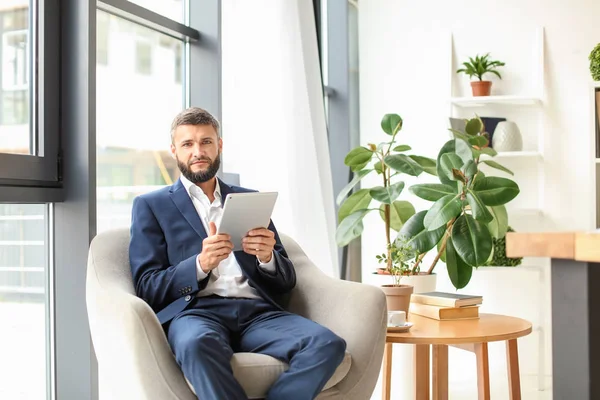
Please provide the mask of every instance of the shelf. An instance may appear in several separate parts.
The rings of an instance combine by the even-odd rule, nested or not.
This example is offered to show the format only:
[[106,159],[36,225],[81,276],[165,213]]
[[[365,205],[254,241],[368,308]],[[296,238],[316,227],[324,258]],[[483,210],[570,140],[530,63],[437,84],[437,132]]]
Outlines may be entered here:
[[541,103],[540,99],[535,97],[504,95],[497,96],[485,96],[475,97],[471,96],[467,97],[454,97],[450,99],[451,103],[457,106],[464,107],[480,107],[491,104],[518,105],[536,105]]
[[596,158],[595,161],[595,163],[600,164],[600,158]]
[[492,157],[484,154],[482,155],[482,159],[496,159],[519,158],[542,158],[542,153],[535,151],[514,151],[510,152],[498,152],[497,156]]

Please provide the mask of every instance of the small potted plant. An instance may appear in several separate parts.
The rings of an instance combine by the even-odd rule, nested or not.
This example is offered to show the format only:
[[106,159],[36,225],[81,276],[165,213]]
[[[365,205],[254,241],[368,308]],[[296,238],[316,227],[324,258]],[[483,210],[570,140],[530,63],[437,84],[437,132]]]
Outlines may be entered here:
[[471,84],[473,96],[489,96],[491,92],[492,81],[483,81],[483,76],[487,73],[491,73],[502,79],[501,74],[495,69],[506,64],[503,62],[489,59],[489,52],[483,56],[476,55],[476,58],[469,57],[469,61],[463,63],[464,68],[457,69],[457,73],[464,73],[471,78],[474,76],[479,79],[476,81],[471,81]]
[[[338,226],[336,232],[336,243],[341,247],[348,245],[351,241],[361,236],[364,228],[362,220],[371,212],[377,212],[382,220],[386,238],[384,259],[386,264],[385,272],[395,278],[393,283],[381,286],[387,297],[388,310],[403,310],[407,312],[413,286],[401,284],[400,279],[402,268],[398,269],[399,254],[395,250],[392,231],[399,231],[407,220],[415,214],[415,208],[410,202],[398,199],[406,184],[400,180],[402,175],[418,176],[424,172],[436,175],[436,164],[435,160],[415,155],[404,154],[411,150],[410,146],[397,143],[397,137],[402,127],[402,118],[396,114],[385,114],[381,122],[381,127],[388,136],[385,141],[377,145],[373,143],[352,149],[347,155],[344,162],[355,172],[355,177],[338,195],[336,204],[340,205],[338,212]],[[364,187],[348,196],[357,184],[369,174],[378,174],[380,184],[372,187]],[[380,203],[375,208],[371,203]]]
[[[506,252],[506,237],[502,237],[500,238],[493,238],[493,253],[492,257],[488,261],[485,266],[496,267],[514,267],[518,266],[522,264],[522,258],[511,258],[507,257]],[[515,232],[509,225],[506,232]]]

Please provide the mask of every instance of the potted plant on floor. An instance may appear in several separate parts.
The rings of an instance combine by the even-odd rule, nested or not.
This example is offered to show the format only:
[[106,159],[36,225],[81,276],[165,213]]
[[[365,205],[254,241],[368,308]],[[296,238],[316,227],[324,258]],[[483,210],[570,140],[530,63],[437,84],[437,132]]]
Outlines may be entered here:
[[[381,217],[385,234],[385,271],[394,278],[393,283],[381,286],[386,294],[389,310],[403,310],[407,312],[411,294],[413,290],[413,286],[401,284],[399,278],[403,269],[394,264],[394,259],[399,260],[395,251],[392,231],[398,232],[407,220],[415,214],[415,208],[410,202],[398,199],[406,184],[400,180],[402,175],[418,176],[424,172],[436,175],[436,164],[435,160],[415,155],[409,155],[405,153],[411,150],[410,146],[397,143],[397,137],[402,127],[402,118],[396,114],[385,114],[381,121],[381,127],[387,136],[386,140],[377,145],[372,143],[352,149],[345,158],[345,164],[350,167],[355,174],[354,179],[338,194],[337,203],[340,207],[338,213],[338,225],[336,233],[336,243],[341,247],[348,245],[351,241],[361,236],[364,228],[363,220],[370,212],[377,212]],[[377,174],[381,184],[371,187],[364,187],[347,196],[361,180],[371,174]],[[374,208],[371,203],[380,203]]]
[[409,244],[417,254],[415,264],[419,267],[425,255],[434,248],[437,253],[426,273],[432,273],[439,260],[445,261],[451,282],[456,289],[464,288],[470,281],[473,268],[485,265],[490,258],[495,238],[499,239],[504,237],[508,224],[507,214],[505,205],[514,199],[520,192],[518,185],[510,179],[493,176],[486,176],[480,169],[483,164],[513,175],[509,169],[490,159],[482,159],[482,155],[495,156],[497,152],[490,148],[480,118],[474,118],[466,122],[465,132],[451,130],[455,137],[443,145],[437,156],[437,175],[440,183],[415,184],[409,189],[413,194],[425,200],[433,202],[430,208],[414,214],[403,226],[397,237],[397,241]]
[[501,73],[495,69],[506,64],[504,62],[493,60],[489,60],[489,53],[482,56],[476,55],[476,58],[469,57],[469,61],[463,63],[464,68],[457,69],[457,73],[464,73],[470,77],[476,76],[479,80],[475,81],[471,81],[472,92],[473,96],[489,96],[491,92],[492,81],[483,81],[483,76],[487,73],[491,73],[502,79]]

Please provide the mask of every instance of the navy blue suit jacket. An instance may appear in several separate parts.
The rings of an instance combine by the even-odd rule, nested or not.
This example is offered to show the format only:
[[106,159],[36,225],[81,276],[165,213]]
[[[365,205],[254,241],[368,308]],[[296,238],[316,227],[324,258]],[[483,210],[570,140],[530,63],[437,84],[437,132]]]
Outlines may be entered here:
[[[188,306],[197,293],[205,288],[211,275],[201,281],[197,281],[196,258],[202,250],[202,243],[207,234],[189,195],[179,179],[174,185],[135,198],[132,213],[131,238],[129,253],[132,275],[137,295],[146,301],[156,313],[161,324],[167,323]],[[272,221],[268,228],[275,233],[276,244],[274,250],[276,270],[273,274],[258,267],[259,263],[255,255],[250,255],[242,251],[234,252],[243,274],[262,297],[280,309],[286,308],[289,297],[289,293],[296,283],[295,270],[287,255]],[[253,190],[227,185],[219,179],[223,205],[226,194],[238,192],[249,192]]]

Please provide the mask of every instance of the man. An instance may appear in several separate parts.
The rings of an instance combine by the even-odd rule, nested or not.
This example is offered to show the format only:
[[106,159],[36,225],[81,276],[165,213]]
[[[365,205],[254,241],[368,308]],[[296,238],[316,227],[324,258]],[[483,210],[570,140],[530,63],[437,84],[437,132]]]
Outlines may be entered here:
[[233,245],[227,235],[216,235],[216,228],[221,220],[223,200],[230,192],[247,192],[251,190],[227,185],[216,177],[220,164],[222,145],[218,120],[201,108],[190,108],[177,115],[171,126],[171,152],[181,172],[181,177],[174,185],[136,198],[133,205],[130,250],[130,261],[136,293],[154,309],[167,334],[168,341],[184,374],[193,386],[199,399],[222,400],[246,399],[245,393],[233,375],[230,361],[234,352],[253,352],[269,355],[290,364],[289,369],[281,375],[268,392],[267,399],[312,399],[317,396],[343,359],[346,345],[344,341],[326,328],[300,316],[285,311],[286,301],[296,282],[295,272],[272,222],[268,228],[258,227],[247,234],[243,241],[243,251],[232,251]]

